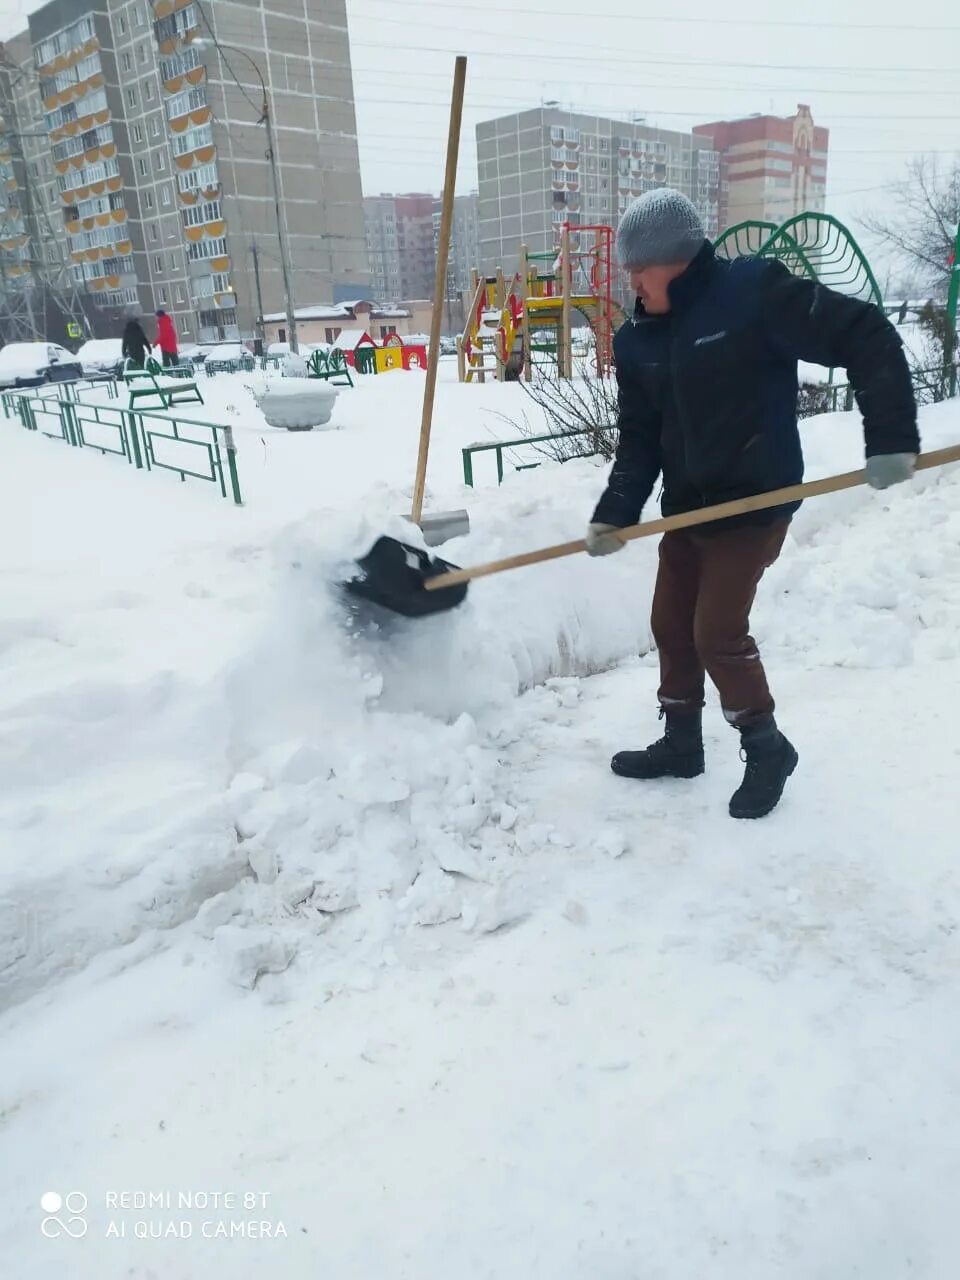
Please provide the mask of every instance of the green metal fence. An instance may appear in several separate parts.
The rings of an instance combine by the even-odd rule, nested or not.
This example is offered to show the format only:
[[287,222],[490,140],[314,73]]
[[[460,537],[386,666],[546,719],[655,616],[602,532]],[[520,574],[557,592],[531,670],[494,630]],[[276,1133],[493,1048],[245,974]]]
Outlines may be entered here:
[[[474,455],[492,452],[495,456],[498,485],[502,485],[505,473],[504,462],[505,451],[526,446],[550,443],[564,439],[597,436],[595,426],[555,433],[521,437],[516,439],[479,443],[461,449],[464,483],[474,488]],[[852,410],[855,406],[853,387],[847,383],[816,384],[814,391],[823,396],[823,406],[816,408],[815,412],[836,412]],[[917,390],[925,385],[924,380],[930,378],[942,379],[943,393],[946,398],[956,397],[960,388],[960,367],[955,362],[945,370],[940,367],[912,371],[912,380]],[[514,471],[528,470],[540,466],[539,462],[514,464]],[[572,455],[577,458],[596,457],[599,451],[594,448]]]
[[172,471],[185,483],[188,477],[216,484],[222,496],[242,504],[236,456],[237,451],[231,427],[170,416],[166,414],[87,402],[66,395],[34,395],[25,391],[7,391],[0,398],[5,418],[16,417],[23,427],[80,448],[90,448],[121,457],[138,469]]

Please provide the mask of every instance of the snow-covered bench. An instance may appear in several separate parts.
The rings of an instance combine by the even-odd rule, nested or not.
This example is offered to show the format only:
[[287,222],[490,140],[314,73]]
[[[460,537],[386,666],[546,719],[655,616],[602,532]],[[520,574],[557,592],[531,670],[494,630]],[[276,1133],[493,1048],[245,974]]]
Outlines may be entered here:
[[143,369],[125,368],[123,375],[128,393],[128,408],[159,408],[168,409],[179,403],[204,403],[203,398],[195,381],[190,377],[165,375],[155,360],[148,360]]

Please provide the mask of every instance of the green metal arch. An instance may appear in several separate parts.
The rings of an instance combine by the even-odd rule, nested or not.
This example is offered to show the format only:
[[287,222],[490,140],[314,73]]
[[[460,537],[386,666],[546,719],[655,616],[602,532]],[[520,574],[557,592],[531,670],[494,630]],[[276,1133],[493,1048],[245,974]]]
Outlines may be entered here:
[[783,262],[793,274],[813,279],[847,294],[881,305],[882,293],[866,257],[848,228],[832,215],[809,211],[795,215],[781,225],[759,221],[742,222],[725,231],[715,243],[716,252],[728,258],[745,255],[769,257]]
[[758,220],[746,220],[731,226],[714,242],[714,248],[718,255],[730,259],[740,256],[755,256],[771,233],[778,229],[776,223]]

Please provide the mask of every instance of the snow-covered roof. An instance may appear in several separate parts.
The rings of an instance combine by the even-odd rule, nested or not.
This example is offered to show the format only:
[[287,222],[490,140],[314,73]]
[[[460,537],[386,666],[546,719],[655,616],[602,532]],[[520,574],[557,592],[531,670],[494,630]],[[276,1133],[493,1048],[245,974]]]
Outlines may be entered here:
[[370,336],[364,329],[343,329],[336,338],[333,344],[333,349],[340,350],[355,350],[363,340],[370,341]]
[[[329,320],[333,322],[355,319],[354,309],[360,305],[370,307],[372,316],[380,318],[407,318],[411,313],[408,309],[393,307],[380,309],[373,301],[366,299],[360,299],[340,304],[315,305],[295,308],[295,320]],[[287,317],[285,312],[267,313],[262,318],[265,323],[284,323]]]
[[[351,313],[347,306],[328,304],[322,305],[295,308],[295,320],[306,320],[315,319],[324,320],[328,319],[333,321],[353,318]],[[265,323],[286,322],[286,312],[264,314],[263,319]]]

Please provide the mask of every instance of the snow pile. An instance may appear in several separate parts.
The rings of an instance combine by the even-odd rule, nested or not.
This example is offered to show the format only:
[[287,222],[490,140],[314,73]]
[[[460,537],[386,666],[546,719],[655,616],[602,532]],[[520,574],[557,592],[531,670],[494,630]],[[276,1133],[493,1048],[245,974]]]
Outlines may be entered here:
[[[599,563],[581,556],[475,583],[463,608],[432,619],[377,627],[352,615],[336,584],[380,531],[412,536],[398,516],[410,499],[395,482],[414,453],[422,375],[371,378],[339,396],[335,416],[347,429],[313,438],[268,432],[241,375],[215,379],[206,412],[236,419],[246,509],[236,511],[207,493],[8,429],[4,436],[8,547],[30,528],[32,565],[6,568],[8,615],[1,637],[8,677],[0,706],[0,761],[9,787],[0,807],[0,828],[13,853],[3,870],[5,995],[15,1000],[110,948],[189,922],[216,942],[233,977],[248,983],[307,948],[346,968],[399,945],[420,947],[424,927],[444,925],[469,933],[510,923],[556,891],[544,868],[572,836],[522,801],[515,771],[501,765],[575,715],[582,679],[651,649],[647,617],[657,554],[652,540]],[[788,548],[762,591],[756,624],[774,665],[886,668],[938,662],[957,655],[957,600],[943,589],[955,580],[956,480],[933,473],[887,498],[860,489],[807,505],[796,519]],[[468,505],[474,530],[443,550],[454,562],[475,563],[578,536],[604,480],[591,460],[510,475],[505,486],[466,490],[456,482],[460,447],[523,402],[516,386],[478,388],[443,385],[427,510]],[[857,466],[862,445],[854,415],[836,415],[804,424],[810,475]],[[927,448],[958,436],[956,405],[923,414]],[[602,856],[615,856],[631,843],[616,822],[594,834]],[[647,719],[656,684],[652,657],[634,706],[638,725]],[[64,500],[77,503],[70,543],[61,538]],[[115,528],[136,532],[118,546]]]

